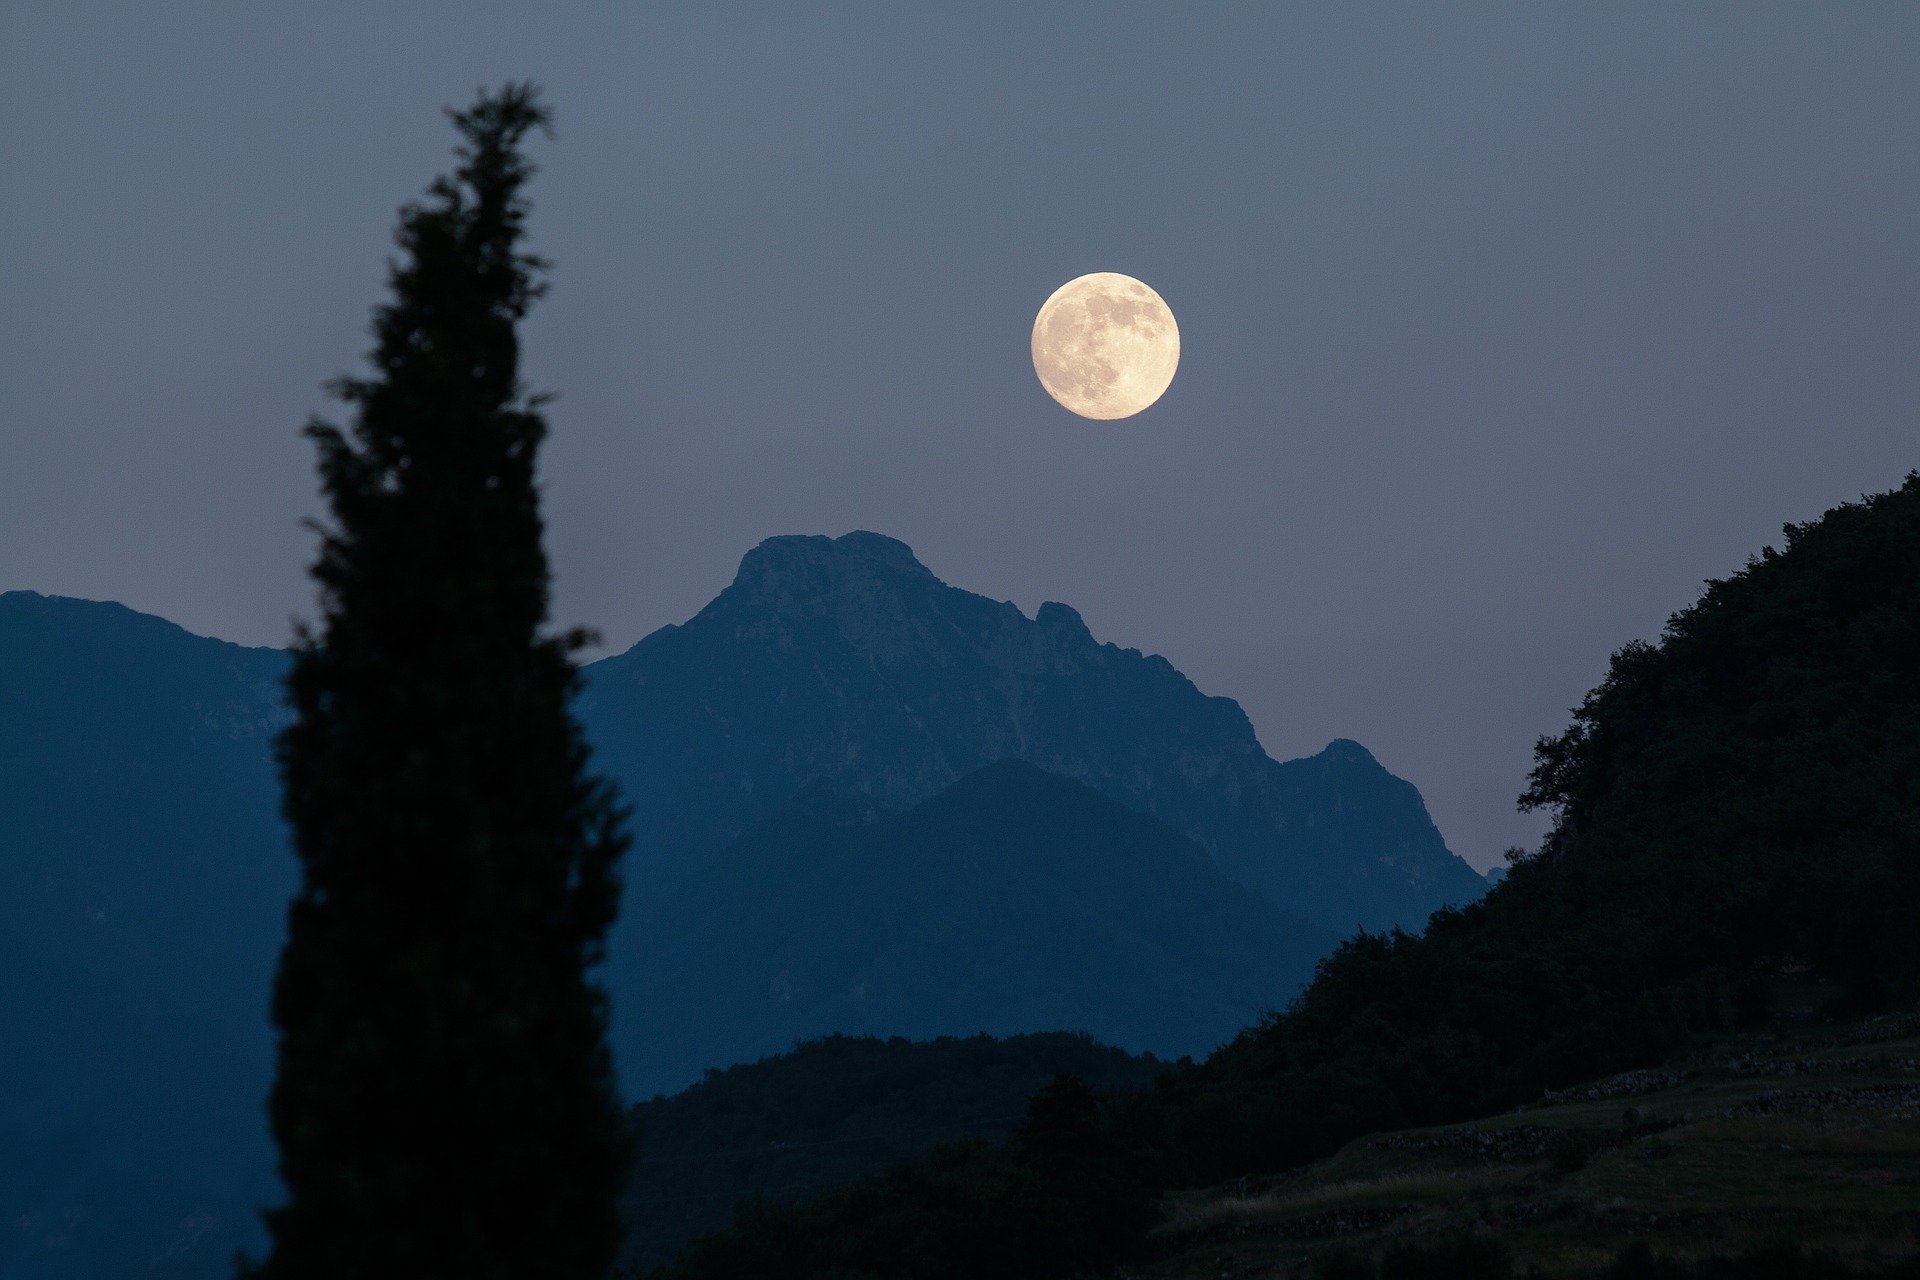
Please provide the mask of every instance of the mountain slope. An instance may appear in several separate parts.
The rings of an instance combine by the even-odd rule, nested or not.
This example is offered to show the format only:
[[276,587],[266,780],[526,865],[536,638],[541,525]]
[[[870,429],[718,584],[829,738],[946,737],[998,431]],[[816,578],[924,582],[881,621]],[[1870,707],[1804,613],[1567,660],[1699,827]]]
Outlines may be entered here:
[[1123,1048],[1173,1056],[1204,1052],[1298,989],[1333,939],[1225,878],[1196,846],[1162,824],[1077,783],[1013,760],[982,768],[901,816],[877,817],[820,787],[754,831],[635,922],[641,977],[629,1001],[630,1018],[649,1034],[622,1040],[623,1070],[644,1089],[683,1084],[709,1063],[751,1060],[828,1031],[926,1036],[960,1032],[1082,1031]]
[[[1629,1248],[1706,1267],[1717,1277],[1849,1275],[1835,1266],[1794,1269],[1779,1255],[1783,1235],[1797,1248],[1837,1257],[1864,1276],[1915,1248],[1912,1171],[1920,1151],[1920,1013],[1909,1013],[1739,1037],[1648,1070],[1578,1084],[1538,1102],[1443,1128],[1368,1134],[1323,1161],[1279,1177],[1179,1194],[1168,1202],[1151,1264],[1132,1273],[1169,1280],[1267,1272],[1285,1262],[1378,1256],[1480,1238],[1512,1258],[1512,1273],[1562,1277],[1689,1276],[1676,1265],[1660,1273]],[[1897,1275],[1920,1274],[1913,1261]]]
[[272,1062],[265,1007],[293,875],[279,819],[269,744],[281,718],[278,684],[285,655],[206,639],[116,605],[13,593],[0,595],[0,967],[0,1025],[8,1029],[0,1069],[0,1200],[8,1228],[0,1237],[0,1276],[202,1275],[256,1235],[250,1208],[272,1194],[272,1158],[260,1112]]
[[1218,1055],[1194,1093],[1241,1112],[1234,1124],[1193,1140],[1200,1173],[1241,1172],[1322,1153],[1357,1130],[1418,1125],[1497,1108],[1582,1077],[1654,1062],[1695,1036],[1768,1019],[1772,976],[1786,970],[1823,983],[1834,1002],[1867,1008],[1920,990],[1920,983],[1920,625],[1920,476],[1901,487],[1787,528],[1784,549],[1768,548],[1670,620],[1657,644],[1627,644],[1561,736],[1542,740],[1526,800],[1556,811],[1549,838],[1475,905],[1436,916],[1422,937],[1353,939],[1332,956],[1298,1008]]
[[771,538],[744,557],[734,582],[687,624],[663,628],[621,655],[593,664],[580,706],[602,763],[646,819],[631,874],[661,881],[703,862],[818,777],[898,811],[994,760],[1013,757],[1086,783],[1198,840],[1230,876],[1330,928],[1420,926],[1435,907],[1476,898],[1485,882],[1447,849],[1413,787],[1389,775],[1358,744],[1338,743],[1313,760],[1278,764],[1265,754],[1238,704],[1202,694],[1163,658],[1096,642],[1071,607],[1048,602],[1030,620],[1016,608],[943,584],[897,540],[860,531],[840,537]]
[[[1647,1070],[1590,1081],[1508,1111],[1461,1117],[1453,1126],[1361,1133],[1324,1159],[1283,1173],[1164,1194],[1132,1256],[1110,1273],[1160,1280],[1215,1280],[1220,1276],[1435,1280],[1547,1280],[1909,1280],[1920,1273],[1912,1171],[1920,1148],[1920,1011],[1721,1040]],[[720,1280],[745,1275],[777,1280],[881,1274],[905,1280],[953,1276],[953,1256],[979,1241],[1014,1242],[999,1266],[971,1273],[1009,1275],[1055,1231],[1028,1236],[1047,1199],[1018,1182],[1018,1147],[936,1153],[780,1212],[744,1219],[736,1229],[687,1250],[658,1280]],[[1020,1269],[1036,1279],[1109,1273],[1066,1265]],[[1151,1093],[1121,1097],[1120,1111],[1150,1104]]]

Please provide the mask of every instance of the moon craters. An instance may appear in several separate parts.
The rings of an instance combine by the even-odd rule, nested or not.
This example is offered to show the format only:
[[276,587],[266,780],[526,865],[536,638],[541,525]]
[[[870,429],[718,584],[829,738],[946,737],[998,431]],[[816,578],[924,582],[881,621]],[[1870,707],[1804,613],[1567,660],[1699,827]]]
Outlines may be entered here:
[[1139,280],[1118,273],[1100,272],[1079,277],[1060,287],[1043,305],[1033,326],[1032,345],[1034,368],[1046,392],[1070,411],[1093,420],[1116,420],[1137,414],[1157,401],[1172,381],[1179,359],[1179,331],[1172,313],[1158,293]]

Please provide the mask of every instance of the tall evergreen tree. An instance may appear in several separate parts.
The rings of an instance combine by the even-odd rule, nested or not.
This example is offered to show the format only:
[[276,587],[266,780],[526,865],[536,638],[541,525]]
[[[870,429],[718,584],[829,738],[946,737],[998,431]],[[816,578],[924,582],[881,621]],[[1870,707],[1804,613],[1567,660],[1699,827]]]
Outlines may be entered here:
[[545,635],[550,589],[534,470],[545,423],[519,380],[516,325],[541,291],[545,264],[522,251],[529,165],[519,146],[549,119],[531,86],[510,85],[451,116],[462,139],[456,169],[400,215],[390,301],[376,310],[372,377],[335,384],[355,412],[350,431],[317,421],[309,427],[332,515],[315,568],[323,623],[302,634],[288,687],[297,717],[279,741],[287,815],[304,872],[272,1001],[281,1053],[269,1110],[289,1199],[268,1214],[273,1250],[250,1274],[269,1280],[597,1278],[608,1272],[619,1243],[616,1197],[627,1157],[604,1032],[605,995],[587,978],[618,905],[614,865],[626,842],[610,788],[587,773],[587,749],[568,708],[581,634]]

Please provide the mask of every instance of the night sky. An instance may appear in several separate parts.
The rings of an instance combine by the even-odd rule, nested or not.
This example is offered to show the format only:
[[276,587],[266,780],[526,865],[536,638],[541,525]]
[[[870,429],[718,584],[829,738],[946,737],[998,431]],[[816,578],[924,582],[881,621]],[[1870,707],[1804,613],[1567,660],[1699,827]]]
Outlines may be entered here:
[[[1278,758],[1353,736],[1421,788],[1453,849],[1482,867],[1541,827],[1512,810],[1537,734],[1556,731],[1607,660],[1780,531],[1920,466],[1920,5],[1357,5],[764,6],[6,5],[0,36],[0,587],[118,600],[229,640],[280,645],[309,603],[313,457],[297,430],[366,348],[396,209],[447,164],[452,135],[440,109],[511,77],[545,85],[559,135],[536,145],[534,247],[556,260],[553,291],[526,327],[529,382],[559,392],[544,469],[561,623],[597,626],[614,649],[699,608],[761,537],[872,528],[907,540],[944,579],[1031,610],[1047,598],[1077,605],[1099,638],[1163,653],[1207,691],[1239,698]],[[1179,376],[1158,406],[1118,424],[1075,419],[1042,393],[1027,358],[1033,313],[1062,281],[1098,269],[1139,276],[1172,305],[1185,344]]]

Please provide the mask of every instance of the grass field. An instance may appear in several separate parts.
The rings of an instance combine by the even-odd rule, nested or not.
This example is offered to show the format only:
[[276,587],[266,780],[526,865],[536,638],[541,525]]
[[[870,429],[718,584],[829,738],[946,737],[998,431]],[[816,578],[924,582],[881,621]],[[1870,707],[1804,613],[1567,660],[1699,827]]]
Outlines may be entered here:
[[1591,1084],[1470,1125],[1370,1135],[1320,1163],[1278,1178],[1178,1195],[1167,1205],[1152,1266],[1133,1274],[1171,1280],[1306,1276],[1315,1260],[1335,1251],[1370,1255],[1402,1242],[1491,1234],[1511,1248],[1518,1272],[1571,1277],[1597,1273],[1633,1240],[1683,1257],[1726,1256],[1782,1240],[1867,1263],[1920,1251],[1920,1016],[1910,1014],[1724,1044],[1665,1067]]

